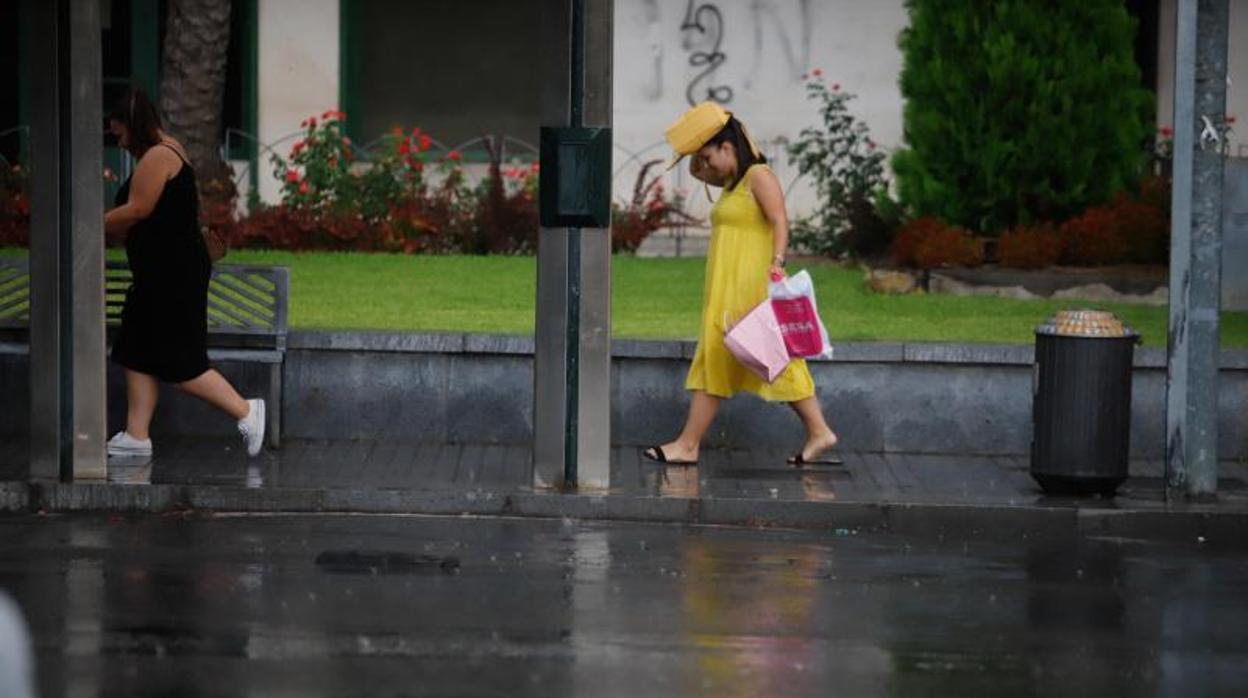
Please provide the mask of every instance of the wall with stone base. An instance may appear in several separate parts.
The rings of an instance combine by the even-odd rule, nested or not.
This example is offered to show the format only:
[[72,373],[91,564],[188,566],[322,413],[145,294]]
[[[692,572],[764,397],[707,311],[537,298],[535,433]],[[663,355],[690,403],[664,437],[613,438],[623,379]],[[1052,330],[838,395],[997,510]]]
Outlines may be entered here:
[[[531,338],[452,334],[297,332],[292,334],[285,372],[284,437],[300,439],[379,439],[421,442],[530,444],[532,424],[532,342]],[[1025,346],[853,343],[837,345],[835,361],[811,364],[825,410],[848,450],[961,454],[1027,454],[1030,443],[1032,348]],[[614,348],[613,442],[623,445],[646,445],[673,437],[683,422],[688,399],[682,384],[694,346],[687,342],[617,341]],[[711,447],[793,448],[803,437],[799,422],[786,406],[769,404],[746,394],[726,402],[708,437]],[[1133,400],[1132,450],[1135,457],[1161,457],[1164,441],[1164,351],[1137,350]],[[1223,458],[1248,458],[1248,350],[1224,351],[1221,387],[1220,453]],[[227,417],[188,397],[166,388],[153,429],[155,436],[174,434],[232,436],[234,425]],[[26,357],[0,355],[0,437],[19,437],[27,434],[29,394]],[[266,367],[226,363],[218,366],[247,396],[266,394]],[[111,430],[120,429],[125,419],[124,386],[119,370],[110,366],[109,421]]]

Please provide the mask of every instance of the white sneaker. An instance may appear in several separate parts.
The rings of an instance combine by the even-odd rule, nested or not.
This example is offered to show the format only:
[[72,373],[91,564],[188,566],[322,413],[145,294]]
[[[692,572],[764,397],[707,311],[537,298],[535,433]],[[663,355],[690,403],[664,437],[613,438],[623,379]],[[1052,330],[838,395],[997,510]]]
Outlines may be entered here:
[[136,439],[123,430],[112,437],[107,443],[107,455],[111,457],[150,457],[153,451],[151,439],[140,440]]
[[248,415],[237,423],[239,432],[243,437],[249,457],[258,455],[263,445],[266,426],[265,409],[265,401],[261,399],[252,399],[247,401],[250,409]]

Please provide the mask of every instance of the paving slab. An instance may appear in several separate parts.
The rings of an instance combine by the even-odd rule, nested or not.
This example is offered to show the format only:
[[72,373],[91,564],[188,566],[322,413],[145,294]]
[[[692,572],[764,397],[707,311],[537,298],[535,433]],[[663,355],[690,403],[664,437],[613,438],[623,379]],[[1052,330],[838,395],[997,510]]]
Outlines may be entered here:
[[572,493],[535,489],[530,484],[531,453],[525,448],[492,444],[430,444],[371,441],[297,440],[249,459],[234,441],[183,438],[163,440],[153,459],[113,459],[107,482],[18,482],[24,450],[9,445],[0,452],[0,509],[8,511],[166,511],[201,509],[221,511],[458,514],[778,526],[833,529],[853,527],[941,535],[995,535],[1014,537],[1032,532],[1079,531],[1166,539],[1231,537],[1248,527],[1248,464],[1230,461],[1221,464],[1220,497],[1213,503],[1166,502],[1159,460],[1133,462],[1132,475],[1115,497],[1053,497],[1045,495],[1029,476],[1027,460],[1017,457],[845,452],[843,465],[792,467],[781,450],[707,450],[696,467],[659,465],[643,458],[637,448],[614,448],[609,490]]

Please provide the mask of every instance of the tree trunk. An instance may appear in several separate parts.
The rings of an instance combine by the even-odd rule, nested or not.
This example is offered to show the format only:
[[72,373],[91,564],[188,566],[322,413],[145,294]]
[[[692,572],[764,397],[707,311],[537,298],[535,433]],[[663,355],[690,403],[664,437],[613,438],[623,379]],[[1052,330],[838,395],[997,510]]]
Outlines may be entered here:
[[211,200],[234,197],[235,193],[230,169],[221,157],[222,137],[222,118],[230,28],[231,0],[169,0],[166,32],[162,54],[160,104],[169,133],[182,142],[195,169],[203,198]]

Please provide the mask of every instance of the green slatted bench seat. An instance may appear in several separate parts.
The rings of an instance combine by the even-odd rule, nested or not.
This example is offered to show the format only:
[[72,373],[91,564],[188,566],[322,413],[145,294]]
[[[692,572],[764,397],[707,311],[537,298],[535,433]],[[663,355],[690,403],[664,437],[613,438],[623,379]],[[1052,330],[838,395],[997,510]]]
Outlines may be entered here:
[[[267,432],[271,446],[280,446],[282,380],[287,341],[289,268],[276,266],[236,265],[217,263],[213,267],[208,296],[208,354],[211,361],[233,361],[268,365],[269,375]],[[23,257],[0,257],[0,354],[28,354],[30,300],[28,259]],[[106,266],[106,321],[111,339],[119,325],[126,289],[130,285],[131,273],[125,261],[107,261]]]

